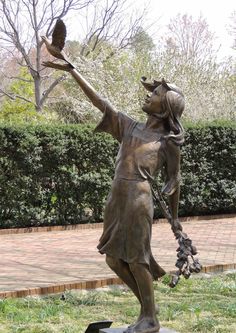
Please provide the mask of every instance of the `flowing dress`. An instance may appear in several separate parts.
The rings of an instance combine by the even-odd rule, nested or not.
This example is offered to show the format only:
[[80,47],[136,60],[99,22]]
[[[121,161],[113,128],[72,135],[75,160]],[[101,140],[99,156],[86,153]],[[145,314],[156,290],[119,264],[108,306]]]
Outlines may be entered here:
[[145,128],[145,124],[140,123],[120,112],[110,111],[105,113],[102,120],[95,130],[109,133],[120,142],[120,146],[115,165],[115,173],[110,192],[107,199],[104,214],[104,225],[103,232],[98,245],[98,249],[101,254],[107,254],[128,263],[139,263],[146,264],[155,279],[165,274],[164,270],[160,267],[153,257],[151,250],[151,237],[153,217],[154,210],[151,189],[148,178],[154,176],[162,167],[166,160],[165,143],[156,130]]

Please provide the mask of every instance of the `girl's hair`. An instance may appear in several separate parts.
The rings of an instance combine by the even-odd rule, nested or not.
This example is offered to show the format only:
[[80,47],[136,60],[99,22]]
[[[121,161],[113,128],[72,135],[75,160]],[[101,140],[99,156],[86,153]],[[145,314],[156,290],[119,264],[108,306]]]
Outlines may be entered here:
[[147,83],[145,78],[142,78],[141,82],[147,90],[153,92],[157,87],[161,86],[162,106],[164,112],[154,115],[158,118],[164,120],[166,129],[168,128],[169,134],[164,137],[165,139],[173,141],[177,145],[182,145],[184,141],[184,130],[180,121],[180,118],[184,110],[185,104],[184,96],[182,92],[178,87],[173,84],[168,83],[163,79],[160,81],[155,81],[152,83]]
[[181,92],[177,91],[177,87],[173,85],[168,85],[171,89],[172,90],[168,90],[164,96],[163,103],[166,115],[166,123],[167,123],[170,130],[170,133],[164,138],[169,139],[172,141],[177,145],[182,145],[184,141],[184,130],[182,125],[180,121],[180,118],[184,110],[185,104],[184,96]]

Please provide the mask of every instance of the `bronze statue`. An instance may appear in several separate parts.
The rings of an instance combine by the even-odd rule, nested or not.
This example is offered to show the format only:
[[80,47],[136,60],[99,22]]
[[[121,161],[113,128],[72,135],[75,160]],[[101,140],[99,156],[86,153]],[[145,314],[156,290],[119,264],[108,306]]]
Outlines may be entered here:
[[[132,119],[128,116],[121,112],[117,112],[111,104],[97,93],[93,88],[71,64],[57,64],[45,61],[42,65],[66,71],[70,73],[90,100],[104,115],[96,130],[110,133],[121,145],[116,159],[115,174],[106,204],[104,215],[104,229],[98,245],[99,252],[106,255],[106,261],[109,266],[130,288],[140,303],[140,314],[135,323],[126,329],[125,333],[144,333],[159,332],[160,326],[157,316],[157,310],[154,299],[153,280],[160,278],[166,273],[155,260],[151,251],[151,233],[153,218],[153,190],[151,184],[155,176],[160,170],[164,170],[166,180],[162,191],[169,199],[170,215],[169,219],[176,236],[179,240],[183,236],[187,243],[180,249],[183,253],[188,245],[190,252],[186,255],[192,255],[195,249],[188,241],[187,235],[182,233],[182,228],[178,221],[178,210],[180,186],[180,145],[184,142],[183,129],[180,122],[180,118],[184,108],[184,95],[178,87],[163,80],[149,83],[144,76],[141,81],[144,86],[151,94],[146,96],[142,109],[147,115],[147,123],[141,123]],[[187,261],[185,257],[181,270]],[[183,274],[183,269],[176,276]]]

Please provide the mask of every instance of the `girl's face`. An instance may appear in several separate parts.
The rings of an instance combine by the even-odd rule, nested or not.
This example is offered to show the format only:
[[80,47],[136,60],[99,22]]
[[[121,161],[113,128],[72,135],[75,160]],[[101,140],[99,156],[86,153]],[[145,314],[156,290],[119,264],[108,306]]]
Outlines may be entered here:
[[162,99],[165,93],[166,93],[166,89],[160,85],[154,90],[150,96],[148,94],[147,97],[146,96],[145,101],[142,107],[142,110],[149,115],[151,115],[157,113],[162,113],[163,109],[162,108]]

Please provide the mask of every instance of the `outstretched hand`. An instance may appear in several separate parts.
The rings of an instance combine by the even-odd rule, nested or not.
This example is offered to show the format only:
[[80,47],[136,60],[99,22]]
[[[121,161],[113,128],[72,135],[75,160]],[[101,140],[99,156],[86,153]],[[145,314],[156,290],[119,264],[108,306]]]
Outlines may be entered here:
[[52,68],[65,71],[70,72],[73,68],[70,64],[66,63],[68,64],[60,64],[49,61],[44,61],[46,62],[42,62],[42,64],[45,68],[46,67]]

